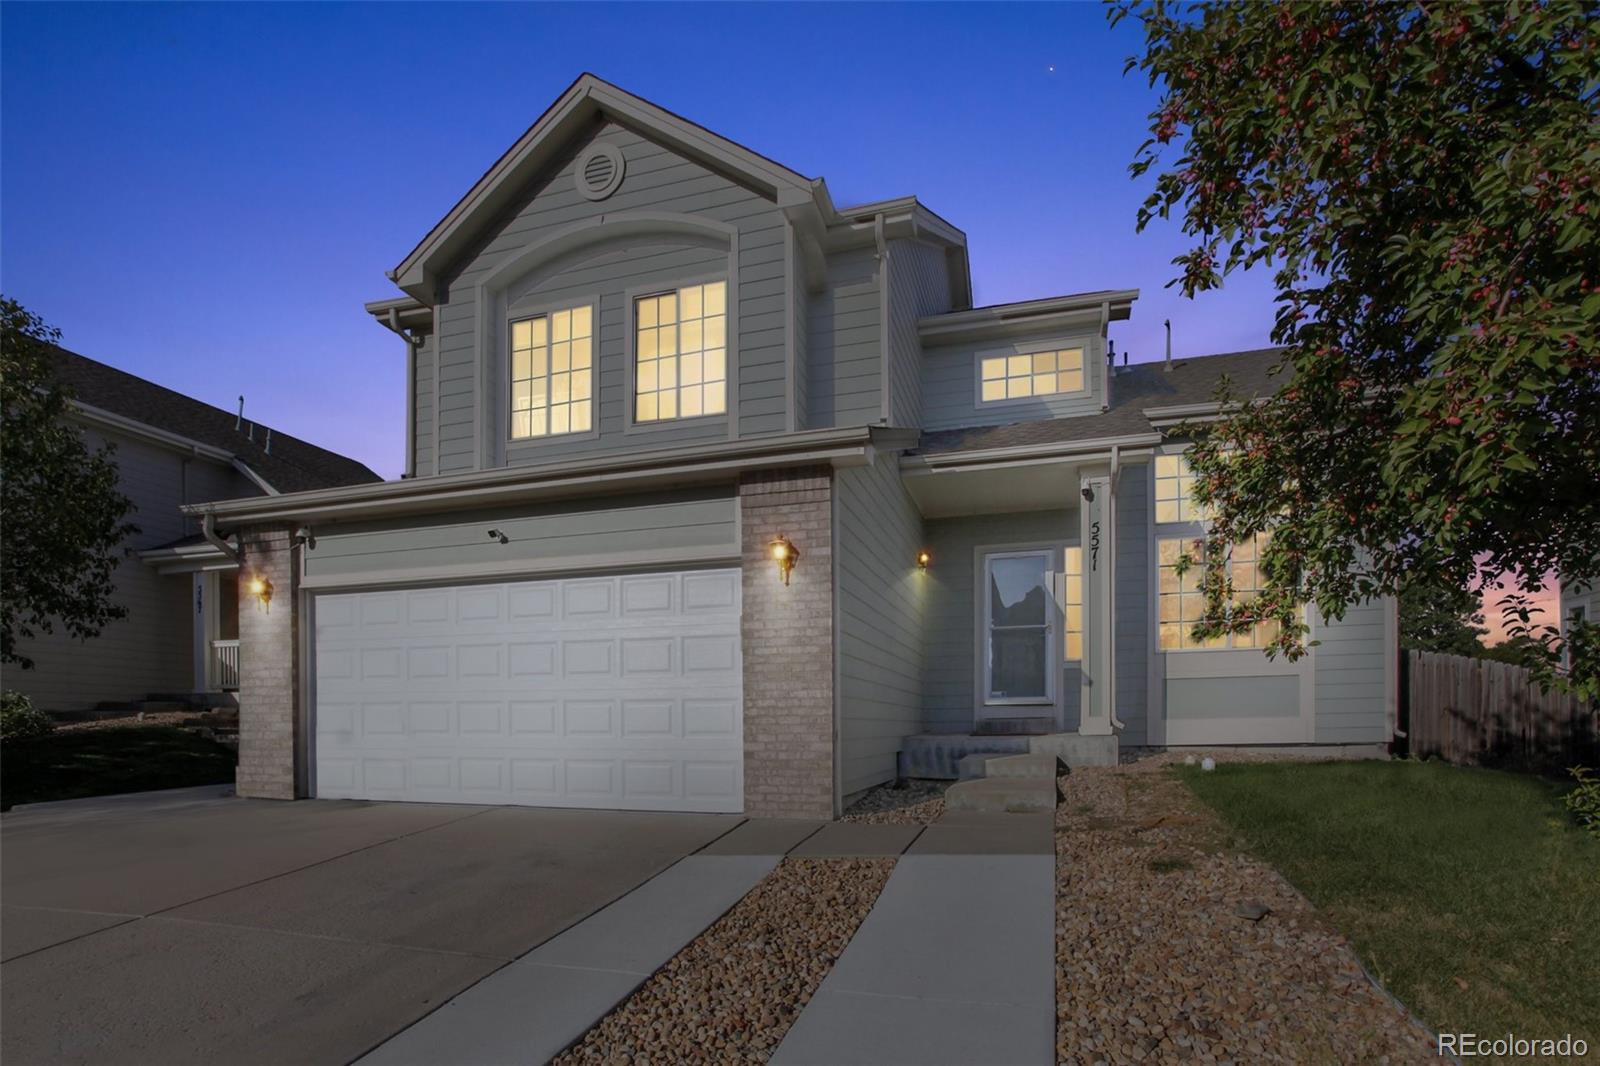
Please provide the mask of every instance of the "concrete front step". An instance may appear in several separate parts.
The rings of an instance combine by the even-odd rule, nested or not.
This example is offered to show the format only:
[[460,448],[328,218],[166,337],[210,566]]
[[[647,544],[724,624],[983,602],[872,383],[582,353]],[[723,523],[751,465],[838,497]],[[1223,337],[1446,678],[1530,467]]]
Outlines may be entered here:
[[1113,766],[1118,764],[1119,741],[1115,735],[1089,736],[1072,733],[1037,735],[994,736],[971,734],[930,734],[905,736],[898,754],[898,777],[952,780],[966,780],[983,775],[982,766],[987,757],[1030,754],[1053,756],[1069,767],[1086,766]]
[[960,811],[1024,813],[1053,812],[1059,799],[1055,778],[1023,777],[989,777],[981,779],[965,781],[951,786],[944,794],[946,811]]
[[958,762],[958,778],[963,781],[990,777],[1031,777],[1052,778],[1066,769],[1055,756],[1048,754],[1021,754],[982,753],[965,756]]

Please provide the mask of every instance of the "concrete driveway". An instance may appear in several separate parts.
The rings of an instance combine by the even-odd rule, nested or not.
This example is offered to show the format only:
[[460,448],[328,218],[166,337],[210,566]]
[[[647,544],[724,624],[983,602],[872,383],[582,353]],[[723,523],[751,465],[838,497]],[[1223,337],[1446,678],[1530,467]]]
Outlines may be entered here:
[[216,787],[19,809],[0,818],[0,1056],[9,1064],[100,1062],[344,1063],[358,1057],[459,992],[738,825],[738,816],[657,814],[333,801],[270,802],[232,799]]

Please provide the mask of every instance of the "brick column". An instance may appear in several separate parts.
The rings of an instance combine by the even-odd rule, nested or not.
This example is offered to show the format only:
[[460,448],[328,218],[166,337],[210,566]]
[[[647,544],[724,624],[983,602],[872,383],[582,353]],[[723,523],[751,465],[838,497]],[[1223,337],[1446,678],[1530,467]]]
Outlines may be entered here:
[[[744,706],[744,811],[753,817],[834,818],[835,731],[834,708],[832,477],[828,468],[760,472],[743,477],[740,486],[742,529],[742,627]],[[768,551],[769,542],[782,534],[798,548],[799,559],[786,588]]]
[[[298,644],[298,570],[291,529],[267,527],[241,531],[242,562],[238,572],[240,662],[238,699],[240,707],[237,794],[246,798],[296,799],[296,760],[300,703]],[[264,605],[248,590],[252,578],[259,575],[272,584],[271,602]]]

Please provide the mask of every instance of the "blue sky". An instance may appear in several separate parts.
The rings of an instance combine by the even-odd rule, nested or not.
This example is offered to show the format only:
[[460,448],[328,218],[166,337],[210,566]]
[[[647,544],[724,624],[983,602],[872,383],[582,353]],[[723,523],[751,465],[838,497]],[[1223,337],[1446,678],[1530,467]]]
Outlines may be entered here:
[[403,345],[363,314],[362,302],[397,294],[384,275],[578,73],[589,70],[809,175],[823,175],[840,205],[911,193],[968,233],[977,302],[990,303],[1102,288],[1142,288],[1131,322],[1113,325],[1113,338],[1137,360],[1162,356],[1162,319],[1171,316],[1179,356],[1265,345],[1272,320],[1270,279],[1259,272],[1230,280],[1225,290],[1188,302],[1166,287],[1184,242],[1174,223],[1135,235],[1135,209],[1149,187],[1126,174],[1155,97],[1140,75],[1121,72],[1140,40],[1130,24],[1108,30],[1101,5],[496,5],[3,4],[0,13],[0,287],[62,329],[68,347],[230,410],[241,392],[254,419],[359,458],[389,478],[400,473],[404,435]]

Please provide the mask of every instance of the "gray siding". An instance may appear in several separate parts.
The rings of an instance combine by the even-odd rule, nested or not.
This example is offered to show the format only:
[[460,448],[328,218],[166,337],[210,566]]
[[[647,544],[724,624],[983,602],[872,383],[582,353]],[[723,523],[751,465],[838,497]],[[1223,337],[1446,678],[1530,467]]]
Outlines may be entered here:
[[[729,399],[741,436],[784,429],[786,333],[783,218],[770,200],[623,127],[608,122],[594,135],[620,147],[626,159],[626,178],[614,196],[595,204],[579,194],[572,181],[573,160],[587,140],[574,144],[552,176],[532,188],[524,205],[495,230],[446,284],[440,316],[438,424],[441,473],[476,468],[481,435],[491,462],[499,450],[498,424],[480,425],[478,408],[495,415],[504,404],[505,383],[499,374],[480,374],[476,286],[487,273],[524,248],[564,228],[597,216],[643,211],[696,215],[737,228],[738,278],[730,279],[730,301],[737,297],[737,321],[729,324],[737,340],[737,401]],[[602,313],[601,361],[601,406],[598,436],[554,444],[545,456],[594,455],[728,435],[727,424],[710,419],[643,436],[622,433],[622,308],[620,293],[635,275],[625,258],[612,257],[617,284],[604,287]],[[515,460],[537,461],[519,453]]]
[[822,291],[812,294],[809,310],[808,345],[807,428],[876,424],[881,421],[882,333],[881,302],[875,249],[844,252],[830,258]]
[[1341,621],[1316,625],[1313,637],[1321,642],[1313,650],[1315,701],[1315,740],[1319,743],[1381,743],[1388,740],[1386,684],[1386,656],[1397,653],[1389,644],[1385,617],[1390,601],[1378,600],[1351,607]]
[[791,251],[791,269],[793,305],[791,309],[791,321],[794,364],[792,371],[794,390],[794,430],[804,429],[810,425],[809,400],[811,355],[809,333],[811,299],[808,285],[804,282],[805,272],[803,254],[796,240]]
[[[928,585],[923,706],[923,727],[930,732],[969,732],[974,725],[977,648],[974,605],[979,594],[974,549],[980,545],[991,546],[1047,542],[1061,544],[1078,542],[1078,516],[1075,509],[977,516],[934,520],[926,524],[926,537],[933,559],[926,577]],[[1070,727],[1076,722],[1079,696],[1079,669],[1064,666],[1060,684],[1061,706]]]
[[86,643],[71,639],[60,629],[23,644],[23,651],[37,662],[33,671],[6,667],[4,687],[28,693],[44,709],[77,710],[105,701],[127,701],[157,692],[188,692],[193,685],[193,633],[192,580],[189,574],[161,576],[131,554],[196,532],[196,525],[177,510],[184,503],[260,495],[255,486],[227,465],[186,455],[130,437],[85,429],[84,437],[92,448],[107,440],[115,444],[120,490],[134,502],[133,520],[141,529],[123,544],[129,554],[118,562],[114,600],[128,609],[128,616],[107,626],[98,638]]
[[900,481],[897,455],[885,454],[869,467],[843,469],[835,477],[839,540],[837,552],[841,790],[846,796],[893,778],[902,737],[919,732],[923,698],[923,614],[929,574],[919,571],[914,560],[923,543],[922,517]]
[[[319,530],[315,547],[306,553],[305,573],[309,579],[362,578],[393,571],[415,571],[454,566],[512,566],[523,563],[551,569],[564,560],[583,567],[625,564],[631,556],[724,551],[728,558],[738,557],[737,506],[730,489],[716,487],[642,496],[626,496],[526,506],[520,509],[501,509],[359,523]],[[503,545],[486,534],[490,527],[504,532],[509,542]]]
[[1140,746],[1148,743],[1149,672],[1152,632],[1150,596],[1154,562],[1149,527],[1152,470],[1149,464],[1124,466],[1116,491],[1116,559],[1114,600],[1116,712],[1125,725],[1120,734],[1122,744]]
[[[922,396],[924,429],[1003,424],[1100,413],[1105,394],[1104,341],[1094,332],[965,344],[928,348],[923,357]],[[979,406],[977,387],[977,354],[1021,350],[1048,350],[1054,347],[1079,347],[1085,348],[1085,372],[1089,390],[1088,395],[1054,396]]]
[[904,427],[919,427],[922,423],[922,347],[917,327],[918,318],[950,311],[951,305],[947,271],[943,249],[915,240],[890,241],[887,275],[889,284],[890,424]]

